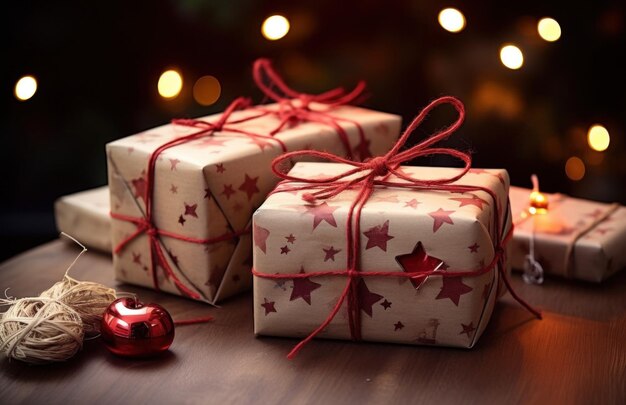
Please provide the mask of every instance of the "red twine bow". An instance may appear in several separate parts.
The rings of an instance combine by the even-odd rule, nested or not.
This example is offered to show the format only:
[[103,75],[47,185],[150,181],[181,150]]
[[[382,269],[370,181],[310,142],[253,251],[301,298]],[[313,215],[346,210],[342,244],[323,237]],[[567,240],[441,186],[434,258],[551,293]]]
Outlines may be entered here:
[[[430,276],[450,277],[477,276],[490,271],[497,265],[501,276],[508,290],[515,299],[538,318],[542,315],[517,295],[508,281],[504,268],[504,247],[512,235],[512,227],[506,235],[502,235],[503,230],[500,221],[497,204],[494,204],[494,210],[496,234],[494,241],[495,254],[493,259],[487,266],[473,271],[443,272],[434,270],[426,272],[360,272],[359,256],[360,248],[360,221],[362,209],[377,185],[422,190],[426,189],[456,192],[483,191],[489,194],[496,203],[497,197],[493,191],[484,187],[452,184],[464,176],[471,168],[471,157],[467,153],[449,148],[433,147],[434,144],[447,138],[461,126],[465,115],[464,105],[455,97],[442,97],[432,102],[424,108],[408,127],[391,150],[383,156],[373,158],[361,163],[323,152],[308,150],[287,153],[273,160],[272,167],[275,174],[288,182],[296,182],[307,183],[302,186],[282,187],[275,192],[309,190],[302,198],[311,204],[318,200],[331,198],[348,189],[358,188],[359,190],[349,209],[346,222],[347,258],[347,268],[343,271],[326,271],[292,274],[276,274],[264,273],[251,269],[255,276],[270,279],[290,279],[323,276],[347,276],[347,283],[338,300],[326,319],[288,354],[288,358],[293,358],[301,348],[329,325],[340,309],[343,302],[347,300],[350,331],[354,340],[361,340],[361,318],[357,285],[357,281],[362,277],[391,277],[422,278]],[[424,180],[415,178],[397,170],[400,164],[421,156],[448,155],[460,159],[465,165],[457,175],[445,178]],[[281,162],[303,155],[311,156],[329,161],[347,164],[355,167],[336,176],[320,179],[312,179],[290,175],[285,172]],[[458,118],[453,124],[405,151],[400,151],[411,134],[434,108],[443,104],[448,104],[454,107],[458,113]],[[404,182],[390,181],[386,178],[392,174]]]
[[[370,157],[369,145],[362,127],[358,122],[351,120],[330,115],[330,110],[339,106],[354,103],[362,97],[366,86],[364,81],[360,81],[352,91],[346,93],[343,88],[336,88],[317,95],[298,92],[288,87],[284,81],[277,73],[268,59],[261,58],[255,61],[253,67],[253,77],[257,85],[266,96],[278,103],[278,110],[262,109],[266,114],[275,114],[279,120],[279,125],[269,133],[274,136],[286,126],[304,122],[314,122],[329,126],[336,131],[346,151],[346,156],[352,160],[353,152],[347,132],[338,122],[346,122],[356,126],[359,138],[359,144],[354,148],[360,160],[364,160]],[[321,104],[323,107],[312,108],[311,103]]]
[[160,243],[160,235],[192,243],[209,245],[238,237],[249,232],[249,228],[222,235],[214,238],[204,239],[190,237],[159,229],[154,225],[153,204],[153,197],[155,181],[155,170],[157,159],[162,152],[170,148],[207,136],[213,136],[216,132],[225,131],[241,134],[247,137],[269,139],[278,143],[284,152],[287,148],[283,142],[276,138],[256,134],[233,127],[234,124],[257,118],[253,116],[237,120],[229,121],[233,113],[238,110],[247,108],[250,104],[249,100],[244,98],[236,98],[227,108],[217,121],[212,122],[190,119],[173,119],[172,124],[198,128],[199,130],[188,135],[176,138],[160,146],[150,155],[146,177],[146,187],[144,199],[146,208],[144,217],[134,217],[111,212],[110,214],[112,218],[134,223],[137,227],[133,233],[121,241],[114,249],[115,255],[123,250],[128,243],[144,233],[148,236],[151,250],[151,271],[154,287],[158,291],[160,290],[157,276],[156,267],[161,266],[167,275],[184,295],[194,299],[201,299],[200,295],[188,287],[176,276],[167,260]]

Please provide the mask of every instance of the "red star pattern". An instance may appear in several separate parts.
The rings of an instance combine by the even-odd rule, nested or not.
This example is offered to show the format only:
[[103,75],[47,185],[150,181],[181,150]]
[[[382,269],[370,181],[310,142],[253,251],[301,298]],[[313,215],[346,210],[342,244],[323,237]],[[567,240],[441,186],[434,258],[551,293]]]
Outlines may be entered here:
[[232,184],[226,184],[223,186],[223,190],[221,194],[226,196],[227,199],[231,199],[230,198],[235,192],[233,189],[233,188]]
[[268,301],[268,299],[266,298],[264,298],[264,303],[261,304],[261,305],[265,310],[265,316],[272,312],[277,312],[277,310],[275,308],[275,302],[273,301]]
[[600,234],[603,235],[612,230],[614,229],[612,228],[597,228],[595,231],[595,232]]
[[389,135],[390,133],[389,127],[386,124],[382,123],[378,123],[374,128],[377,134],[381,135],[385,137]]
[[410,200],[405,202],[404,208],[405,207],[410,207],[414,209],[416,209],[419,203],[416,199],[412,199]]
[[471,339],[473,334],[476,329],[473,325],[473,322],[469,322],[471,323],[468,325],[461,323],[462,329],[462,331],[458,334],[466,334],[469,339]]
[[437,232],[438,229],[445,223],[453,225],[453,221],[449,216],[456,211],[450,210],[444,210],[440,207],[439,209],[428,214],[430,216],[434,219],[433,228],[433,233]]
[[341,251],[341,249],[334,249],[334,247],[332,245],[331,247],[327,249],[325,248],[321,249],[325,252],[324,262],[328,261],[329,260],[335,261],[335,255]]
[[[442,268],[443,261],[435,257],[427,255],[420,240],[411,253],[400,255],[395,258],[398,264],[402,267],[403,271],[409,273],[428,272]],[[416,290],[425,282],[428,277],[425,276],[423,277],[413,277],[409,279]]]
[[285,236],[285,238],[287,241],[287,243],[294,244],[296,240],[296,238],[293,234],[289,234],[291,235]]
[[171,184],[170,191],[173,194],[177,194],[178,190],[178,187],[173,184]]
[[457,307],[459,303],[460,296],[469,293],[474,289],[462,283],[462,277],[442,277],[443,284],[441,290],[435,299],[442,299],[449,298]]
[[397,331],[402,329],[403,327],[404,329],[404,324],[402,322],[398,321],[398,322],[394,324],[394,331]]
[[267,240],[270,234],[269,230],[258,225],[254,223],[253,230],[253,237],[255,246],[259,247],[265,254],[266,252],[267,244]]
[[208,187],[204,189],[205,193],[203,198],[208,199],[210,199],[211,195],[210,187],[209,189]]
[[184,217],[182,216],[184,215],[180,215],[178,220],[178,224],[179,222],[183,227],[184,225],[184,224],[186,221]]
[[333,213],[336,210],[341,207],[330,206],[325,202],[317,205],[306,205],[304,208],[306,209],[306,213],[313,215],[313,229],[314,231],[322,221],[326,221],[330,225],[334,227],[338,227],[337,226]]
[[254,194],[259,192],[260,191],[257,186],[257,182],[259,178],[258,176],[253,178],[249,177],[249,175],[245,173],[245,178],[244,182],[240,185],[238,189],[245,192],[247,194],[248,200],[251,200]]
[[464,197],[448,198],[451,200],[459,202],[459,207],[461,207],[469,205],[473,205],[481,209],[482,211],[483,207],[483,204],[488,204],[488,202],[472,194],[471,193],[471,197]]
[[188,205],[185,201],[184,205],[185,209],[184,215],[187,216],[192,216],[196,218],[198,218],[198,216],[196,212],[197,206],[197,204]]
[[257,145],[260,149],[262,151],[264,151],[266,147],[272,146],[271,145],[271,143],[265,140],[260,138],[253,137],[248,139],[249,141],[249,143]]
[[387,248],[387,242],[395,237],[388,234],[389,228],[389,219],[382,225],[375,226],[364,232],[363,233],[368,239],[366,250],[377,246],[382,250],[386,252]]
[[132,185],[134,189],[134,194],[135,198],[139,198],[143,199],[145,204],[147,185],[147,183],[145,177],[145,172],[143,171],[142,170],[141,177],[134,179],[131,180]]
[[361,277],[358,282],[357,289],[358,301],[360,309],[364,312],[371,317],[373,316],[372,306],[383,298],[381,295],[371,292],[368,288],[364,280]]
[[[307,304],[311,305],[311,292],[321,287],[321,284],[312,281],[307,277],[303,278],[293,278],[293,289],[290,297],[290,301],[293,301],[301,297]],[[299,273],[304,273],[303,267]]]
[[286,245],[280,248],[281,250],[281,254],[283,254],[287,255],[290,251],[289,247]]
[[170,163],[170,170],[172,171],[177,170],[177,166],[180,162],[180,160],[176,159],[171,159],[171,158],[169,159]]
[[134,263],[141,265],[141,253],[138,253],[132,252],[133,259],[132,259]]
[[226,169],[225,168],[223,164],[224,163],[220,163],[215,165],[217,173],[224,173]]
[[204,147],[205,146],[223,146],[226,141],[226,139],[219,139],[214,136],[210,136],[202,139],[198,142],[198,146]]
[[473,245],[469,246],[468,247],[471,253],[477,253],[480,246],[475,242]]
[[380,304],[386,310],[390,308],[392,304],[392,302],[391,302],[386,299]]

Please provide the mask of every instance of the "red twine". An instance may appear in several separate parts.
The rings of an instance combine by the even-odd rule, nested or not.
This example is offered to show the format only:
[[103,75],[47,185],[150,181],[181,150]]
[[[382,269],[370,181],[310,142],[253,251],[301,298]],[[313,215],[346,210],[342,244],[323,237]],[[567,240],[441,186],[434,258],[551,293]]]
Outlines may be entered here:
[[[358,122],[351,120],[334,116],[329,113],[332,108],[357,102],[362,97],[366,86],[364,81],[360,81],[352,91],[346,93],[343,88],[336,88],[317,95],[297,92],[289,87],[274,69],[269,60],[261,58],[255,61],[253,67],[253,77],[260,90],[269,98],[278,103],[278,109],[274,110],[258,107],[265,114],[275,114],[279,120],[279,125],[269,133],[273,136],[287,126],[305,122],[313,122],[329,126],[335,130],[346,151],[346,156],[351,160],[354,153],[346,131],[338,122],[346,122],[356,126],[359,138],[359,143],[355,149],[360,160],[364,160],[372,156],[363,128]],[[311,109],[311,102],[323,105],[315,109]]]
[[[424,108],[408,127],[391,150],[384,155],[370,159],[364,162],[357,162],[328,153],[310,150],[290,152],[276,158],[271,165],[274,173],[288,182],[296,182],[307,183],[303,186],[282,187],[274,192],[310,190],[302,196],[309,203],[331,198],[348,189],[358,188],[358,194],[350,206],[346,222],[347,258],[347,268],[343,271],[326,271],[292,274],[277,274],[263,273],[252,268],[253,274],[258,277],[270,279],[290,279],[323,276],[347,276],[347,283],[337,302],[324,322],[293,348],[287,357],[291,359],[311,340],[329,325],[340,309],[343,302],[347,300],[350,331],[353,340],[361,340],[361,316],[358,303],[357,282],[360,277],[392,277],[421,278],[430,276],[449,277],[476,276],[489,272],[497,265],[501,276],[508,290],[515,300],[541,320],[541,314],[516,294],[509,282],[504,269],[504,248],[512,236],[512,227],[504,237],[497,204],[494,204],[494,210],[496,234],[494,241],[495,254],[491,263],[480,269],[471,271],[451,272],[430,271],[426,272],[360,272],[359,254],[360,250],[360,221],[362,208],[370,197],[376,186],[398,187],[419,190],[435,190],[455,192],[482,191],[488,193],[496,203],[497,197],[492,190],[478,186],[458,185],[450,184],[462,178],[471,168],[471,158],[467,153],[449,148],[432,147],[434,144],[447,138],[461,126],[465,116],[464,105],[455,97],[442,97],[432,102]],[[458,175],[445,178],[425,180],[415,178],[397,170],[401,163],[409,161],[415,158],[429,155],[450,155],[462,161],[465,165]],[[350,165],[354,168],[335,176],[319,179],[312,179],[290,175],[280,168],[283,161],[304,155],[326,160]],[[401,152],[400,150],[413,132],[433,109],[442,104],[452,105],[458,113],[458,118],[453,124],[414,146]],[[392,174],[405,182],[386,180]]]

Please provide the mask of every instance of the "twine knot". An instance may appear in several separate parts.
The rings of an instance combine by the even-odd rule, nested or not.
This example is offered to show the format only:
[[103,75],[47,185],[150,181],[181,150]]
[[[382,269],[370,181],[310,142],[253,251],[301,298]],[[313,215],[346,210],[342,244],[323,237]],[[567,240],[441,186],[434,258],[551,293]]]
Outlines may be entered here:
[[364,163],[364,167],[370,169],[372,174],[378,177],[386,176],[389,172],[387,159],[383,156],[379,156],[370,159]]

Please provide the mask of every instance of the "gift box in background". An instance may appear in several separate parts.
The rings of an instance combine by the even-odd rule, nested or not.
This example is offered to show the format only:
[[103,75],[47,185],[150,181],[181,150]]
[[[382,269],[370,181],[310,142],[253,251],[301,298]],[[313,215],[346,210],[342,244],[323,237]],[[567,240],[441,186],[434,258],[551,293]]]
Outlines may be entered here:
[[[226,116],[215,115],[181,125],[167,125],[109,143],[107,149],[111,198],[113,247],[118,249],[113,259],[117,280],[162,290],[212,303],[250,287],[251,243],[249,228],[251,216],[277,182],[269,163],[282,152],[303,149],[325,150],[342,155],[350,154],[345,145],[379,154],[386,152],[397,138],[400,127],[400,116],[349,106],[331,106],[312,103],[306,106],[307,111],[324,110],[325,122],[285,119],[283,105],[272,105],[237,111],[228,116],[227,123],[213,131],[211,125]],[[161,146],[204,129],[206,133],[166,149]],[[149,161],[154,154],[153,191],[149,192]],[[146,198],[151,199],[151,214],[147,213]],[[281,131],[272,136],[266,136],[280,127]],[[343,140],[337,128],[346,136]],[[299,112],[296,106],[291,111]]]
[[77,193],[61,197],[55,201],[54,208],[56,225],[59,232],[64,232],[72,236],[88,247],[105,252],[111,252],[111,225],[108,187],[104,186],[98,188]]
[[511,243],[511,261],[514,268],[522,270],[527,256],[530,251],[530,241],[534,232],[534,244],[535,258],[548,274],[594,282],[600,282],[626,266],[626,208],[615,204],[608,204],[573,198],[560,194],[544,194],[548,199],[549,206],[546,214],[529,215],[528,210],[531,190],[517,187],[511,187],[510,196],[514,226],[514,237]]
[[[359,277],[356,283],[358,307],[361,312],[361,336],[362,340],[464,347],[472,347],[485,329],[502,285],[501,274],[496,266],[489,267],[511,226],[507,201],[509,180],[505,170],[472,170],[451,186],[464,185],[475,191],[459,192],[376,186],[360,213],[360,273],[376,272],[403,273],[424,271],[457,272],[475,272],[472,276],[413,278],[391,276]],[[347,267],[346,222],[349,209],[360,190],[350,189],[316,204],[309,204],[301,197],[307,190],[297,192],[291,189],[271,194],[253,217],[254,245],[254,329],[257,335],[304,337],[324,323],[339,300],[348,278],[344,273]],[[288,175],[303,178],[333,177],[354,167],[332,163],[297,163]],[[347,299],[337,314],[318,336],[327,338],[354,339],[349,323]],[[451,178],[460,173],[461,169],[422,167],[401,167],[401,173],[418,179]],[[306,277],[276,279],[275,273],[282,275],[316,273]],[[296,188],[303,183],[294,182],[289,185]],[[404,181],[391,175],[390,181]]]

